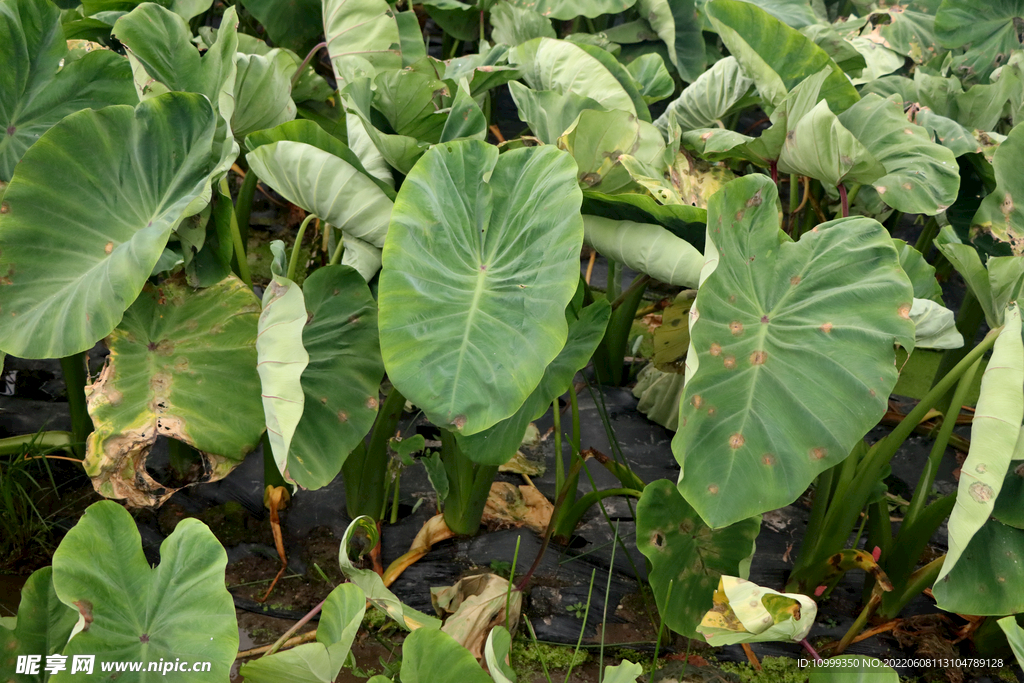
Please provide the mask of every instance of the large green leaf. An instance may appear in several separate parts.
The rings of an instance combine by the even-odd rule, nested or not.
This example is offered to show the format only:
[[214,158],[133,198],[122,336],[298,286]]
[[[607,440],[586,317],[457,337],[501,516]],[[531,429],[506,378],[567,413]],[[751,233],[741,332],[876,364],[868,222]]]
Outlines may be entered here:
[[460,450],[473,461],[485,465],[501,465],[513,457],[523,440],[529,423],[543,415],[556,397],[560,396],[570,389],[576,373],[586,366],[604,335],[610,314],[610,304],[605,300],[600,300],[585,308],[577,319],[572,313],[566,344],[555,359],[548,365],[539,384],[515,414],[480,432],[467,436],[457,435]]
[[996,181],[996,189],[984,199],[972,221],[972,229],[989,233],[998,240],[1009,243],[1015,254],[1024,254],[1024,176],[1021,172],[1020,161],[1024,156],[1024,123],[1016,125],[1007,137],[995,152],[992,165]]
[[288,471],[297,483],[304,488],[315,489],[327,485],[336,477],[348,454],[368,432],[376,416],[378,388],[384,372],[378,345],[376,304],[362,276],[355,270],[346,266],[328,266],[317,270],[303,282],[303,292],[307,321],[302,330],[302,344],[310,358],[301,375],[301,384],[305,397],[303,413],[292,438],[288,455]]
[[[52,570],[49,566],[33,572],[22,589],[16,622],[13,629],[7,629],[0,625],[0,663],[9,678],[9,683],[36,683],[44,680],[42,672],[47,656],[61,653],[77,621],[78,616],[76,610],[65,605],[59,599],[53,589]],[[17,657],[31,654],[41,657],[40,667],[41,673],[37,675],[12,673],[17,670]]]
[[684,80],[692,83],[704,72],[706,64],[706,54],[702,31],[703,20],[697,11],[693,0],[637,0],[636,9],[667,46],[669,59]]
[[366,174],[343,159],[309,144],[285,140],[255,147],[248,155],[250,165],[260,178],[288,200],[352,236],[378,247],[383,245],[394,204],[385,192]]
[[322,0],[241,0],[241,4],[259,21],[275,44],[291,49],[304,54],[313,46],[324,29],[322,17]]
[[131,82],[131,72],[127,60],[108,50],[95,50],[65,64],[68,52],[60,22],[60,11],[48,0],[3,0],[0,4],[0,64],[5,65],[0,72],[0,182],[9,182],[14,172],[14,167],[26,150],[48,129],[66,116],[79,110],[117,104],[133,104],[137,102]]
[[1012,459],[1024,417],[1024,342],[1021,335],[1021,314],[1017,305],[1011,303],[1004,315],[1004,327],[995,343],[991,360],[982,378],[981,391],[972,425],[970,451],[961,469],[956,503],[949,520],[948,553],[936,581],[940,581],[954,569],[971,540],[990,517]]
[[703,281],[691,314],[692,350],[686,362],[700,361],[687,382],[673,449],[682,467],[679,491],[712,527],[720,527],[795,501],[817,474],[840,462],[884,413],[888,396],[898,377],[893,344],[913,349],[915,328],[909,318],[914,294],[886,230],[872,219],[852,218],[823,224],[794,243],[779,230],[776,188],[769,178],[755,174],[731,182],[710,200],[707,255],[715,270]]
[[158,505],[176,490],[153,481],[146,471],[145,460],[158,437],[175,438],[201,451],[203,468],[196,483],[223,478],[256,446],[264,426],[255,369],[258,302],[242,282],[233,276],[213,287],[195,291],[179,280],[166,281],[159,286],[148,285],[106,341],[111,353],[108,362],[96,382],[86,388],[88,407],[96,428],[88,438],[85,468],[98,491],[109,498],[126,498],[131,505]]
[[936,583],[932,588],[938,607],[947,611],[963,614],[999,616],[1024,612],[1024,593],[1019,589],[1024,582],[1024,530],[1005,525],[994,519],[989,519],[974,535],[952,570]]
[[[234,603],[223,582],[227,558],[223,546],[203,523],[195,519],[182,519],[160,546],[160,564],[152,568],[144,553],[135,521],[122,506],[108,500],[92,504],[63,540],[53,556],[53,580],[56,593],[65,605],[78,609],[85,621],[85,629],[73,636],[62,654],[71,657],[82,654],[97,655],[96,671],[106,661],[173,662],[179,660],[210,663],[210,680],[227,679],[239,645]],[[189,682],[203,679],[190,671],[161,672],[159,680]],[[157,674],[143,673],[119,675],[118,680],[127,683],[156,680]],[[50,678],[51,682],[80,680],[81,675],[70,673],[70,668]]]
[[397,70],[403,67],[400,46],[401,39],[394,9],[384,0],[323,0],[323,21],[328,51],[339,86],[359,77],[372,77],[382,70]]
[[565,344],[567,329],[563,311],[575,291],[578,279],[578,256],[582,243],[581,195],[570,156],[550,146],[519,149],[502,154],[484,142],[472,140],[438,145],[427,153],[407,177],[397,198],[384,250],[379,292],[382,354],[391,382],[435,423],[468,434],[482,431],[514,413],[539,383],[546,368]]
[[403,683],[435,683],[442,680],[449,680],[467,683],[492,683],[491,677],[483,670],[470,651],[461,645],[451,636],[439,630],[421,628],[409,635],[403,643],[402,654],[401,679]]
[[704,256],[694,247],[661,226],[624,220],[617,220],[594,216],[584,216],[584,241],[605,256],[667,284],[692,288],[697,288],[700,272],[704,264]]
[[530,87],[536,90],[554,90],[563,94],[570,93],[591,98],[607,109],[617,109],[637,114],[637,109],[631,95],[606,65],[584,47],[567,41],[550,38],[538,38],[511,49],[509,59],[521,69],[524,79]]
[[859,99],[857,92],[846,76],[824,50],[798,31],[788,26],[755,5],[737,0],[713,0],[705,6],[705,13],[729,50],[734,55],[749,77],[753,79],[765,103],[774,107],[779,105],[791,89],[802,80],[826,68],[832,70],[821,89],[820,95],[836,113],[843,111]]
[[760,517],[753,517],[719,530],[708,527],[697,513],[682,497],[670,480],[659,480],[647,484],[637,505],[637,547],[651,562],[649,579],[659,612],[669,629],[688,637],[697,637],[696,629],[705,613],[712,608],[712,598],[722,575],[738,575],[753,553],[755,539],[760,529]]
[[743,101],[754,82],[747,78],[735,57],[730,56],[717,62],[690,85],[682,91],[679,97],[670,104],[662,115],[654,123],[664,132],[668,130],[668,120],[674,120],[683,132],[713,125],[733,110],[734,106]]
[[364,616],[366,600],[363,591],[354,584],[345,583],[336,587],[328,596],[323,605],[316,633],[316,641],[249,661],[242,666],[240,673],[248,683],[332,683],[338,676],[349,654],[353,642]]
[[707,214],[705,209],[683,204],[661,205],[650,195],[632,194],[609,195],[588,190],[584,192],[583,209],[585,213],[620,220],[626,220],[642,223],[657,223],[677,236],[685,240],[703,253]]
[[943,0],[935,17],[935,32],[943,46],[949,48],[967,48],[965,53],[953,59],[953,67],[964,81],[985,82],[992,71],[1004,63],[1010,52],[1021,49],[1021,40],[1019,34],[1019,23],[1024,17],[1024,0]]
[[188,206],[209,185],[215,117],[208,101],[196,94],[167,94],[139,104],[137,108],[117,106],[74,113],[52,128],[26,153],[4,195],[0,209],[0,269],[5,285],[0,293],[0,308],[5,319],[13,323],[0,326],[0,348],[19,357],[60,358],[88,349],[111,331],[138,295],[162,253],[170,233]]
[[560,20],[569,20],[581,16],[589,18],[594,18],[604,14],[618,14],[633,6],[636,0],[508,0],[509,3],[515,6],[534,11],[545,17]]
[[665,65],[663,58],[658,53],[648,53],[638,57],[627,64],[627,70],[636,83],[646,104],[651,104],[665,99],[673,94],[675,90],[675,82]]

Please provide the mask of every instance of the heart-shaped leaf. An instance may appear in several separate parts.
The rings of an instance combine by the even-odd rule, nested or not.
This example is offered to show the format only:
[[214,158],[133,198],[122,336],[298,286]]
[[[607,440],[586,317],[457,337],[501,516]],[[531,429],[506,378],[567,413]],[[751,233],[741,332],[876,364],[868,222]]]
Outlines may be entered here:
[[[62,654],[71,657],[82,654],[97,655],[96,671],[103,662],[145,661],[210,662],[210,678],[228,679],[238,648],[238,630],[232,598],[225,587],[224,578],[227,557],[222,545],[202,522],[192,518],[182,519],[160,546],[160,564],[152,568],[144,553],[135,521],[123,507],[109,500],[92,504],[63,540],[52,558],[54,590],[65,605],[76,608],[85,620],[85,628],[71,639]],[[183,682],[198,680],[193,671],[163,671],[160,680]],[[67,670],[51,677],[51,681],[74,681],[82,677]],[[142,675],[123,679],[142,681],[152,676]]]
[[134,104],[138,101],[131,84],[131,71],[126,59],[108,50],[95,50],[65,64],[68,49],[61,26],[59,9],[47,0],[3,0],[0,4],[0,62],[4,67],[0,72],[0,182],[10,181],[16,164],[27,149],[47,130],[66,116],[79,110],[117,104]]
[[875,221],[858,217],[825,223],[793,244],[779,229],[776,186],[764,175],[752,175],[733,181],[712,198],[709,209],[707,258],[718,265],[702,284],[691,312],[692,349],[686,363],[700,362],[688,380],[673,450],[682,467],[679,491],[712,527],[720,527],[793,502],[820,472],[842,461],[885,411],[887,399],[898,377],[893,343],[913,349],[914,329],[909,317],[914,294],[886,230]]
[[564,310],[578,285],[578,256],[582,243],[581,195],[570,156],[550,146],[518,149],[499,155],[497,149],[479,140],[440,144],[429,151],[406,178],[396,200],[383,257],[379,291],[381,348],[388,375],[397,388],[435,423],[468,434],[479,432],[512,415],[539,384],[545,369],[564,346],[567,332]]
[[[0,204],[0,269],[5,285],[0,292],[0,311],[8,324],[0,325],[0,348],[19,357],[61,358],[88,349],[114,329],[126,309],[135,300],[164,250],[168,237],[189,204],[209,185],[215,117],[207,100],[196,94],[166,94],[139,104],[137,108],[117,106],[74,113],[49,130],[25,155]],[[65,180],[57,185],[52,181],[57,175]]]
[[556,34],[549,19],[530,9],[521,8],[512,3],[501,2],[494,5],[491,10],[489,18],[492,26],[492,39],[497,43],[509,46],[515,46],[533,39],[543,37],[555,38]]
[[275,48],[264,55],[238,53],[235,58],[237,72],[234,85],[235,108],[231,122],[232,133],[240,139],[252,132],[273,127],[294,119],[296,114],[296,106],[291,97],[291,79],[296,70],[296,65],[287,52]]
[[756,517],[742,521],[723,529],[715,530],[707,526],[696,512],[682,497],[670,480],[659,480],[647,484],[637,505],[637,547],[649,560],[652,568],[649,577],[659,612],[670,629],[687,637],[696,637],[696,629],[705,613],[712,608],[712,597],[722,575],[740,574],[744,563],[748,565],[760,527],[760,518]]
[[126,499],[131,506],[159,505],[177,490],[155,482],[146,471],[146,457],[159,436],[176,439],[201,451],[203,470],[194,483],[218,480],[228,474],[256,446],[264,427],[256,366],[257,300],[239,279],[232,276],[213,287],[195,291],[180,280],[166,281],[159,286],[148,285],[106,342],[111,352],[106,365],[96,382],[86,388],[87,404],[96,429],[88,437],[85,467],[97,490],[106,497]]

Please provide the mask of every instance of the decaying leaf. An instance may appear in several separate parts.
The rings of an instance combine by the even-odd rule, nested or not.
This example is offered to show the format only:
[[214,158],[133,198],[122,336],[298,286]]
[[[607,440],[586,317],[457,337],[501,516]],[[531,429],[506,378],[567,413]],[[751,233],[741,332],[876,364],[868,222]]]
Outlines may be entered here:
[[786,594],[762,587],[738,577],[722,576],[713,598],[714,607],[705,614],[697,630],[704,635],[708,643],[715,646],[743,643],[774,641],[799,641],[805,638],[814,622],[817,606],[813,599],[800,594]]
[[482,659],[484,643],[493,628],[499,625],[508,625],[514,629],[520,615],[522,596],[520,591],[510,590],[509,581],[497,575],[489,573],[465,577],[452,586],[439,588],[431,588],[431,600],[437,613],[443,617],[448,615],[442,629],[470,651],[478,659]]
[[525,526],[542,535],[546,530],[553,512],[553,506],[534,485],[516,485],[501,481],[492,483],[483,514],[482,522],[491,528],[505,528]]
[[189,485],[218,480],[227,475],[257,444],[264,426],[256,364],[255,344],[259,304],[252,292],[236,277],[231,276],[215,286],[194,291],[180,278],[168,280],[158,286],[148,285],[106,341],[111,354],[97,380],[85,389],[88,409],[96,428],[88,439],[84,466],[98,492],[107,497],[125,499],[129,506],[159,506],[178,489],[156,482],[146,470],[146,459],[158,437],[176,439],[200,451],[201,471],[189,473]]

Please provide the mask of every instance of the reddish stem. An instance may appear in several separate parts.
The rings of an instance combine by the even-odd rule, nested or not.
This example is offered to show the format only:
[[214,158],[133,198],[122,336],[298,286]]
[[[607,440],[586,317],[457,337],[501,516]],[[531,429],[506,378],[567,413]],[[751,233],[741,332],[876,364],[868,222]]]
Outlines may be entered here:
[[779,178],[777,162],[776,160],[769,160],[771,177],[774,182],[777,186],[779,182]]
[[849,216],[849,207],[847,191],[844,184],[840,183],[838,186],[838,188],[841,200],[841,205],[842,215],[844,218]]
[[813,661],[819,662],[823,661],[821,657],[818,653],[809,642],[805,639],[801,640],[800,643],[808,652],[812,657]]

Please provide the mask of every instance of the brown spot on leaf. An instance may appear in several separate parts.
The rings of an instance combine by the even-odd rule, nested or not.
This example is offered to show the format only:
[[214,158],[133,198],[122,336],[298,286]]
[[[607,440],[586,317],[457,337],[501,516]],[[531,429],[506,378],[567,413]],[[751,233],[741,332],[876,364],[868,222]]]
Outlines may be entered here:
[[760,350],[752,353],[750,357],[750,363],[756,366],[763,365],[767,358],[767,351]]
[[0,203],[0,214],[5,214],[9,213],[10,209],[9,204],[8,202],[4,202]]
[[378,406],[378,401],[376,396],[369,396],[365,404],[368,409],[372,410],[376,410]]
[[827,334],[831,332],[833,328],[833,324],[831,322],[827,322],[818,327],[821,331]]
[[800,275],[795,275],[790,278],[790,284],[795,286],[796,285],[800,283],[802,279]]
[[908,304],[904,304],[899,307],[898,311],[899,317],[910,320],[910,316],[911,306]]
[[752,207],[762,205],[763,201],[761,190],[758,190],[751,198],[747,200],[746,205],[748,207]]
[[762,456],[762,463],[767,466],[772,466],[776,463],[776,459],[774,455],[767,453]]
[[736,366],[736,360],[734,356],[728,356],[723,359],[723,364],[726,369],[734,369]]
[[745,444],[745,437],[740,433],[733,433],[729,438],[729,445],[733,450],[737,449],[741,447]]
[[817,447],[810,450],[810,456],[812,460],[821,460],[825,458],[828,452],[826,448],[822,447]]
[[722,347],[717,343],[712,343],[710,347],[709,351],[712,356],[719,356],[722,351]]
[[717,409],[714,407],[709,407],[707,413],[709,416],[713,416],[717,413]]
[[328,398],[326,397],[322,397],[320,400],[320,401],[322,405],[326,405],[328,401]]
[[744,212],[745,211],[741,210],[736,212],[735,216],[735,220],[737,221],[741,221],[742,220],[744,215]]
[[87,631],[93,622],[93,605],[89,600],[83,599],[72,602],[77,608],[84,622],[83,631]]
[[457,415],[453,420],[451,424],[457,429],[461,430],[465,425],[467,421],[467,417],[464,415]]
[[112,241],[106,243],[104,250],[105,254],[111,254],[113,250],[114,245]]
[[729,325],[730,332],[735,336],[743,335],[744,328],[743,324],[738,321],[732,321]]
[[338,421],[342,423],[348,422],[349,418],[347,411],[338,411],[337,416]]
[[691,398],[691,402],[694,407],[698,409],[703,405],[703,401],[702,397],[698,394],[699,395],[695,395]]
[[903,189],[904,189],[908,191],[912,190],[913,188],[912,184],[908,182],[902,184]]
[[665,537],[659,532],[653,532],[651,539],[651,544],[658,548],[662,548],[664,545]]
[[985,503],[993,499],[995,495],[991,486],[982,482],[975,482],[968,487],[968,491],[970,495],[976,502]]
[[719,492],[719,488],[718,486],[714,484],[710,484],[707,488],[708,492],[712,495],[717,495]]

